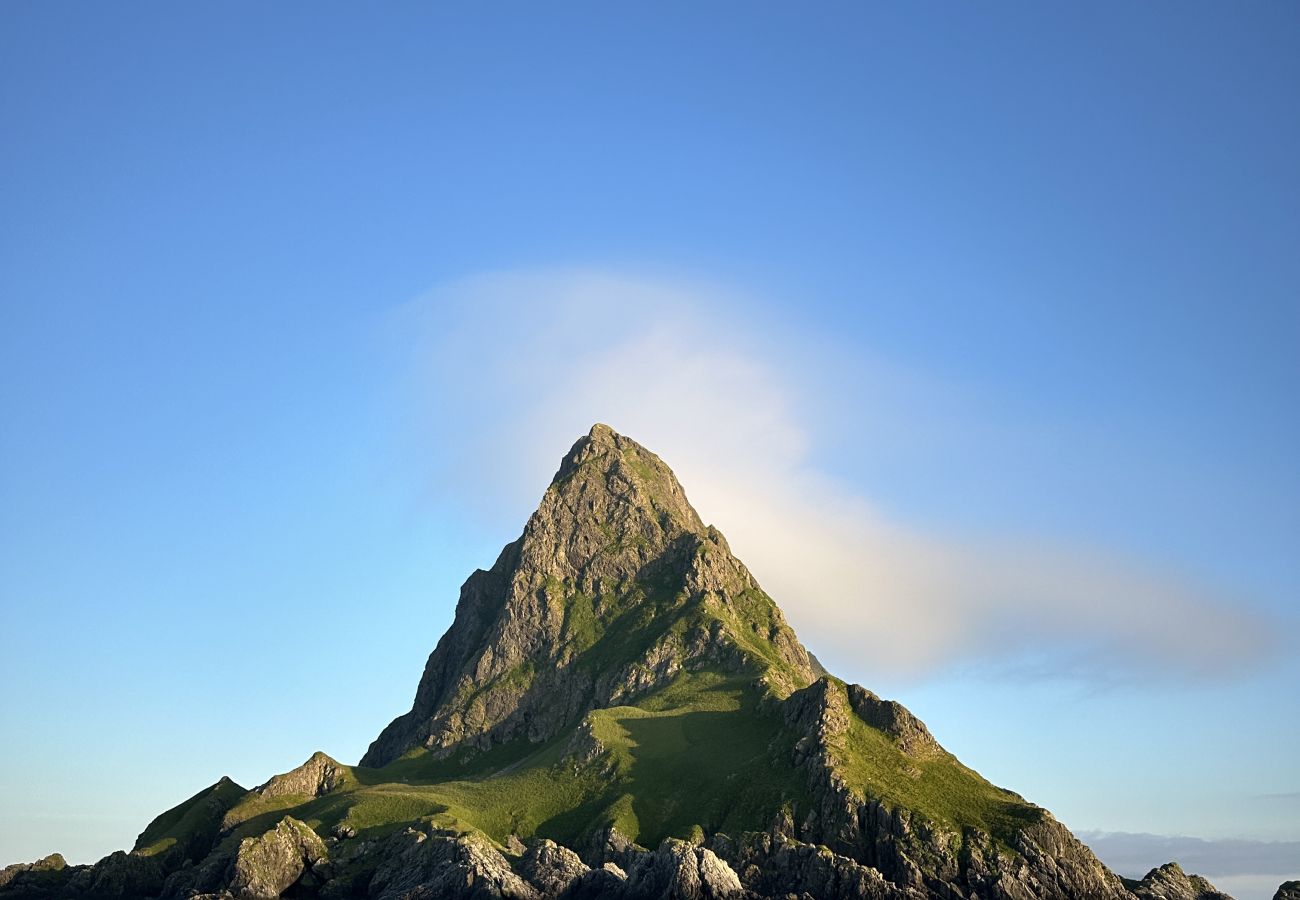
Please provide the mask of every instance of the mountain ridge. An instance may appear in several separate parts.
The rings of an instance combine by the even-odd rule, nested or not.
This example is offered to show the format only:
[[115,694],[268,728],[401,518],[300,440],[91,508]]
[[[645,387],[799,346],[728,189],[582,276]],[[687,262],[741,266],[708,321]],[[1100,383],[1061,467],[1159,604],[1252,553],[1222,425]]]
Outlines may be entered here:
[[0,897],[126,898],[479,898],[876,898],[880,900],[1220,900],[1210,883],[1166,865],[1139,882],[1124,882],[1046,811],[962,765],[906,707],[825,673],[718,530],[703,523],[671,470],[657,455],[599,423],[569,450],[519,538],[505,546],[490,569],[473,572],[462,587],[454,620],[427,659],[411,708],[384,728],[355,767],[319,753],[250,791],[225,778],[153,820],[130,853],[115,853],[94,866],[72,867],[52,858],[0,877]]

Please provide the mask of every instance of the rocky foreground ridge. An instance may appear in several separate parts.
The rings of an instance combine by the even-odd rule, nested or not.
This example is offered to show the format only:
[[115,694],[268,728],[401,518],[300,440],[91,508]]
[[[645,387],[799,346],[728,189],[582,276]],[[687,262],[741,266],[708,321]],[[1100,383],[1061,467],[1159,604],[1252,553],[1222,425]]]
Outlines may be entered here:
[[571,449],[519,539],[506,546],[491,569],[474,573],[463,585],[454,621],[429,658],[410,710],[385,728],[356,767],[317,753],[301,766],[249,791],[225,778],[153,820],[130,853],[116,852],[93,866],[68,866],[58,855],[0,871],[0,898],[464,898],[871,898],[881,900],[1214,900],[1225,895],[1171,863],[1136,881],[1121,880],[1046,811],[986,781],[955,759],[907,709],[825,673],[717,530],[703,524],[667,465],[636,443],[598,424]]

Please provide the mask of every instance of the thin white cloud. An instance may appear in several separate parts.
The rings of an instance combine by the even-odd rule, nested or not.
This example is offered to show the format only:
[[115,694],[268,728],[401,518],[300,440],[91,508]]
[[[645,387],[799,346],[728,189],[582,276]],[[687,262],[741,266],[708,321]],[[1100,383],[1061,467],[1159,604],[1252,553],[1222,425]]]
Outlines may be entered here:
[[753,323],[737,299],[718,289],[580,270],[485,275],[443,287],[403,311],[397,326],[410,340],[417,366],[417,404],[430,411],[424,433],[449,463],[437,473],[436,492],[498,515],[530,509],[567,445],[596,421],[604,421],[656,451],[675,469],[704,520],[715,523],[787,613],[810,648],[832,661],[851,660],[857,672],[926,673],[961,662],[1027,667],[1096,679],[1155,672],[1210,675],[1237,670],[1255,660],[1268,644],[1266,623],[1239,604],[1161,572],[1095,550],[1003,538],[956,538],[906,528],[871,501],[867,485],[848,484],[809,462],[819,436],[804,412],[832,398],[847,414],[865,416],[863,433],[895,431],[907,422],[869,420],[890,406],[887,370],[827,357],[825,348]]

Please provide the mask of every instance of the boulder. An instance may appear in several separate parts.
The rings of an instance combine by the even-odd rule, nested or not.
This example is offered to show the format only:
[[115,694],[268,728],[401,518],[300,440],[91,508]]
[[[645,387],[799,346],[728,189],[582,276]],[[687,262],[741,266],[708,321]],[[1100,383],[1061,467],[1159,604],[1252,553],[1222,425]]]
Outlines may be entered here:
[[558,896],[591,870],[573,851],[550,840],[544,839],[533,844],[522,856],[519,866],[520,873],[546,897]]
[[433,828],[426,830],[410,828],[392,836],[379,851],[383,859],[370,882],[368,895],[375,900],[520,900],[540,900],[541,893],[512,870],[507,860],[485,837],[469,834],[462,835]]
[[719,900],[738,897],[744,892],[740,880],[730,866],[710,850],[678,839],[671,838],[664,841],[655,853],[642,856],[628,873],[625,891],[627,897],[642,900]]
[[328,861],[328,854],[322,839],[306,824],[287,815],[274,828],[259,837],[243,839],[236,852],[229,889],[239,900],[274,900],[303,877],[304,873],[314,868],[321,867]]

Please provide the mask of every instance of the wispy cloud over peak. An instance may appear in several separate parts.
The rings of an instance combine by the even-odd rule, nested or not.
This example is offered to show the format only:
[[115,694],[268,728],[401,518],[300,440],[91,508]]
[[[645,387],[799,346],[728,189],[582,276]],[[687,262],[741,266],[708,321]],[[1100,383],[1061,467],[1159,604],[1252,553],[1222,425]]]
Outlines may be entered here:
[[[722,528],[734,548],[788,613],[808,644],[830,661],[851,661],[857,670],[922,675],[964,663],[1102,681],[1157,675],[1218,677],[1249,667],[1270,645],[1267,622],[1248,605],[1124,555],[1039,537],[1032,540],[935,532],[907,525],[870,498],[870,487],[815,464],[821,434],[808,411],[824,407],[822,392],[836,389],[839,416],[861,418],[857,432],[886,434],[908,427],[906,405],[888,400],[893,384],[859,353],[833,353],[834,340],[812,341],[751,317],[740,299],[716,288],[579,269],[490,274],[442,287],[400,313],[400,331],[410,337],[427,435],[457,450],[436,484],[442,498],[470,490],[475,505],[516,513],[531,506],[564,447],[597,420],[606,422],[653,448],[674,467],[702,516]],[[961,465],[961,447],[953,447],[949,464]]]

